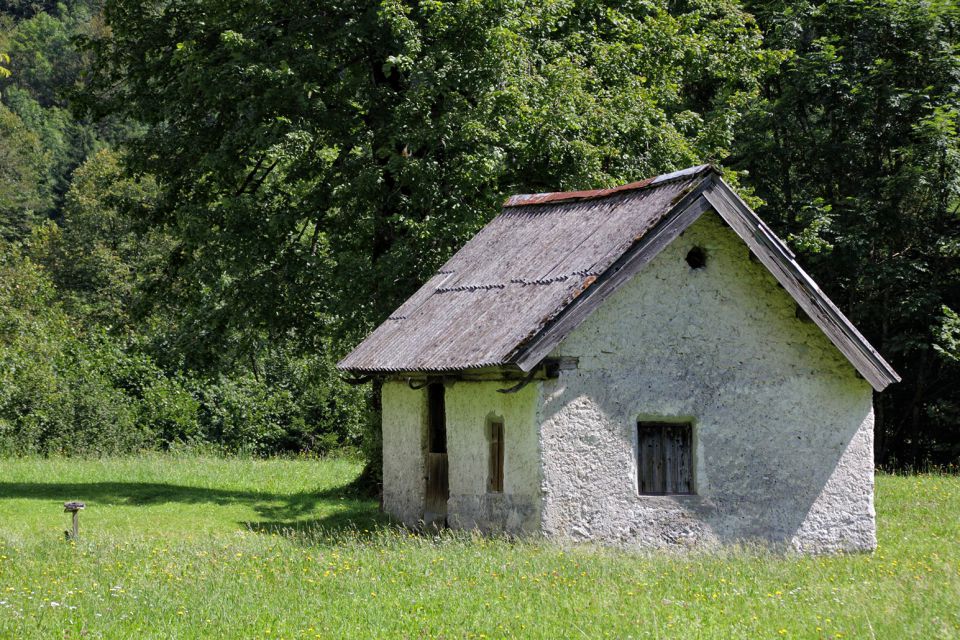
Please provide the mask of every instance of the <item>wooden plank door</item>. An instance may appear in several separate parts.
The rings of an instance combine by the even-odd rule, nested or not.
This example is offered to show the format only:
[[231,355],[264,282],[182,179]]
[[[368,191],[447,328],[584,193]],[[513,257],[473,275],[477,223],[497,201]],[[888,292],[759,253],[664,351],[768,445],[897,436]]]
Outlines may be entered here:
[[425,510],[429,517],[425,517],[425,520],[436,520],[447,515],[447,501],[449,497],[448,474],[448,462],[446,453],[438,453],[428,452],[426,457],[427,469],[426,501]]

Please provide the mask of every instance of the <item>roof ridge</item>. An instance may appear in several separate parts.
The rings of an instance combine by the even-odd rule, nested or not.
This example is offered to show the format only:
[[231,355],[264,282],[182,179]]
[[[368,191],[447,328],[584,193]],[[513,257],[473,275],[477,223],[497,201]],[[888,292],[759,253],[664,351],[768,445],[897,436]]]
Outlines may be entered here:
[[529,194],[516,194],[511,196],[504,202],[503,207],[508,208],[536,205],[548,203],[556,203],[589,200],[606,197],[627,191],[639,190],[694,176],[709,171],[720,173],[712,164],[703,164],[614,187],[599,189],[574,191],[552,192]]

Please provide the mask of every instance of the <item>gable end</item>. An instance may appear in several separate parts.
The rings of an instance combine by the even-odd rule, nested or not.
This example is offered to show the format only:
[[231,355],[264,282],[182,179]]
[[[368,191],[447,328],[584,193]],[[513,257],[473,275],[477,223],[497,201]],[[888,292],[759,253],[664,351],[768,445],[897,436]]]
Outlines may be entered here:
[[577,298],[527,342],[519,347],[511,357],[511,362],[524,371],[530,371],[549,355],[558,344],[610,296],[625,284],[704,213],[711,205],[703,196],[703,191],[714,183],[712,173],[702,181],[675,205],[671,212],[661,220]]

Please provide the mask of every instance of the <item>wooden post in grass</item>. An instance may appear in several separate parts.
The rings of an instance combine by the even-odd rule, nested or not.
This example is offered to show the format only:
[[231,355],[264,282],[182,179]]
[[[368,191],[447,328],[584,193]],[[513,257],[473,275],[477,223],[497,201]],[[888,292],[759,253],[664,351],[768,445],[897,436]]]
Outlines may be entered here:
[[85,503],[75,501],[64,503],[64,512],[68,512],[72,513],[72,536],[70,532],[64,532],[67,540],[78,540],[79,524],[79,511],[85,508]]

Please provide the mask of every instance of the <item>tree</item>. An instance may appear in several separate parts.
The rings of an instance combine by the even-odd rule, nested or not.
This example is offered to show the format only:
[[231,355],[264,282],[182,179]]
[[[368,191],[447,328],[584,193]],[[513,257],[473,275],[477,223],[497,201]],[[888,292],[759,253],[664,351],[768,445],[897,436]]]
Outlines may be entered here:
[[12,75],[6,83],[30,89],[32,96],[44,107],[65,105],[65,92],[70,90],[76,82],[83,67],[83,61],[73,43],[73,37],[86,31],[91,19],[90,12],[85,5],[79,3],[70,8],[63,4],[56,14],[43,11],[16,23],[5,38],[12,65]]
[[59,6],[66,6],[55,0],[0,0],[0,13],[16,17],[18,19],[24,19],[32,17],[38,13],[43,12],[52,13]]
[[131,327],[135,305],[134,295],[139,284],[148,283],[155,277],[170,248],[171,242],[161,229],[140,229],[136,220],[148,216],[156,197],[156,183],[148,178],[134,180],[123,175],[120,155],[109,149],[101,149],[74,172],[70,188],[66,195],[59,224],[50,224],[36,229],[31,244],[31,256],[46,268],[71,313],[89,327],[100,325],[111,329]]
[[138,420],[138,401],[116,381],[125,357],[109,341],[79,337],[71,320],[58,304],[56,291],[43,269],[24,256],[19,249],[0,240],[0,453],[5,455],[28,453],[81,453],[85,454],[131,452],[145,446],[155,446],[154,435],[146,427],[148,421]]
[[950,3],[858,0],[830,0],[826,2],[752,2],[767,36],[767,45],[793,51],[782,67],[765,82],[763,93],[739,137],[734,166],[749,172],[749,182],[766,204],[760,213],[793,244],[817,279],[903,376],[904,381],[885,392],[876,402],[878,462],[920,463],[923,459],[954,460],[960,453],[960,367],[946,355],[950,328],[960,303],[960,148],[957,131],[960,108],[960,56],[957,49],[960,15]]
[[[107,126],[98,131],[76,118],[66,109],[68,96],[79,81],[85,62],[72,40],[81,33],[97,33],[90,9],[85,2],[71,2],[46,8],[37,3],[24,3],[8,10],[0,27],[0,49],[9,53],[11,74],[0,73],[0,96],[4,105],[17,115],[26,127],[39,139],[46,153],[38,186],[46,208],[38,213],[46,217],[56,218],[63,197],[69,186],[71,173],[97,145],[97,138],[110,136],[117,127]],[[18,21],[8,19],[10,14],[23,18]]]
[[[202,440],[226,450],[265,453],[355,447],[366,418],[366,389],[348,386],[335,371],[329,340],[317,335],[311,343],[297,342],[306,353],[294,354],[279,339],[266,343],[261,332],[246,337],[263,350],[213,349],[195,354],[188,336],[222,328],[206,320],[218,311],[170,304],[150,294],[174,247],[164,223],[155,224],[156,182],[148,175],[132,175],[125,170],[124,154],[109,148],[137,129],[136,122],[109,117],[92,125],[68,111],[67,102],[89,62],[73,44],[77,34],[108,35],[97,15],[91,11],[99,2],[0,2],[0,51],[13,50],[16,74],[0,85],[0,232],[15,243],[0,242],[0,453],[31,452],[98,453],[162,447]],[[245,337],[227,327],[216,344],[235,345]],[[145,296],[155,301],[149,308],[138,304]]]
[[93,114],[119,114],[143,122],[149,129],[131,148],[131,171],[156,176],[162,192],[155,220],[171,225],[180,244],[171,257],[171,288],[196,320],[194,355],[223,351],[218,342],[245,335],[235,346],[243,353],[282,336],[343,335],[342,350],[382,318],[494,213],[505,194],[516,191],[607,185],[726,156],[740,109],[753,97],[765,57],[754,21],[730,1],[545,3],[468,1],[315,3],[302,0],[148,3],[108,0],[104,14],[112,35],[89,43],[97,64],[86,103]]
[[20,241],[29,235],[30,229],[41,217],[47,206],[42,194],[42,175],[47,157],[38,137],[26,127],[18,116],[0,103],[0,237],[8,241]]

